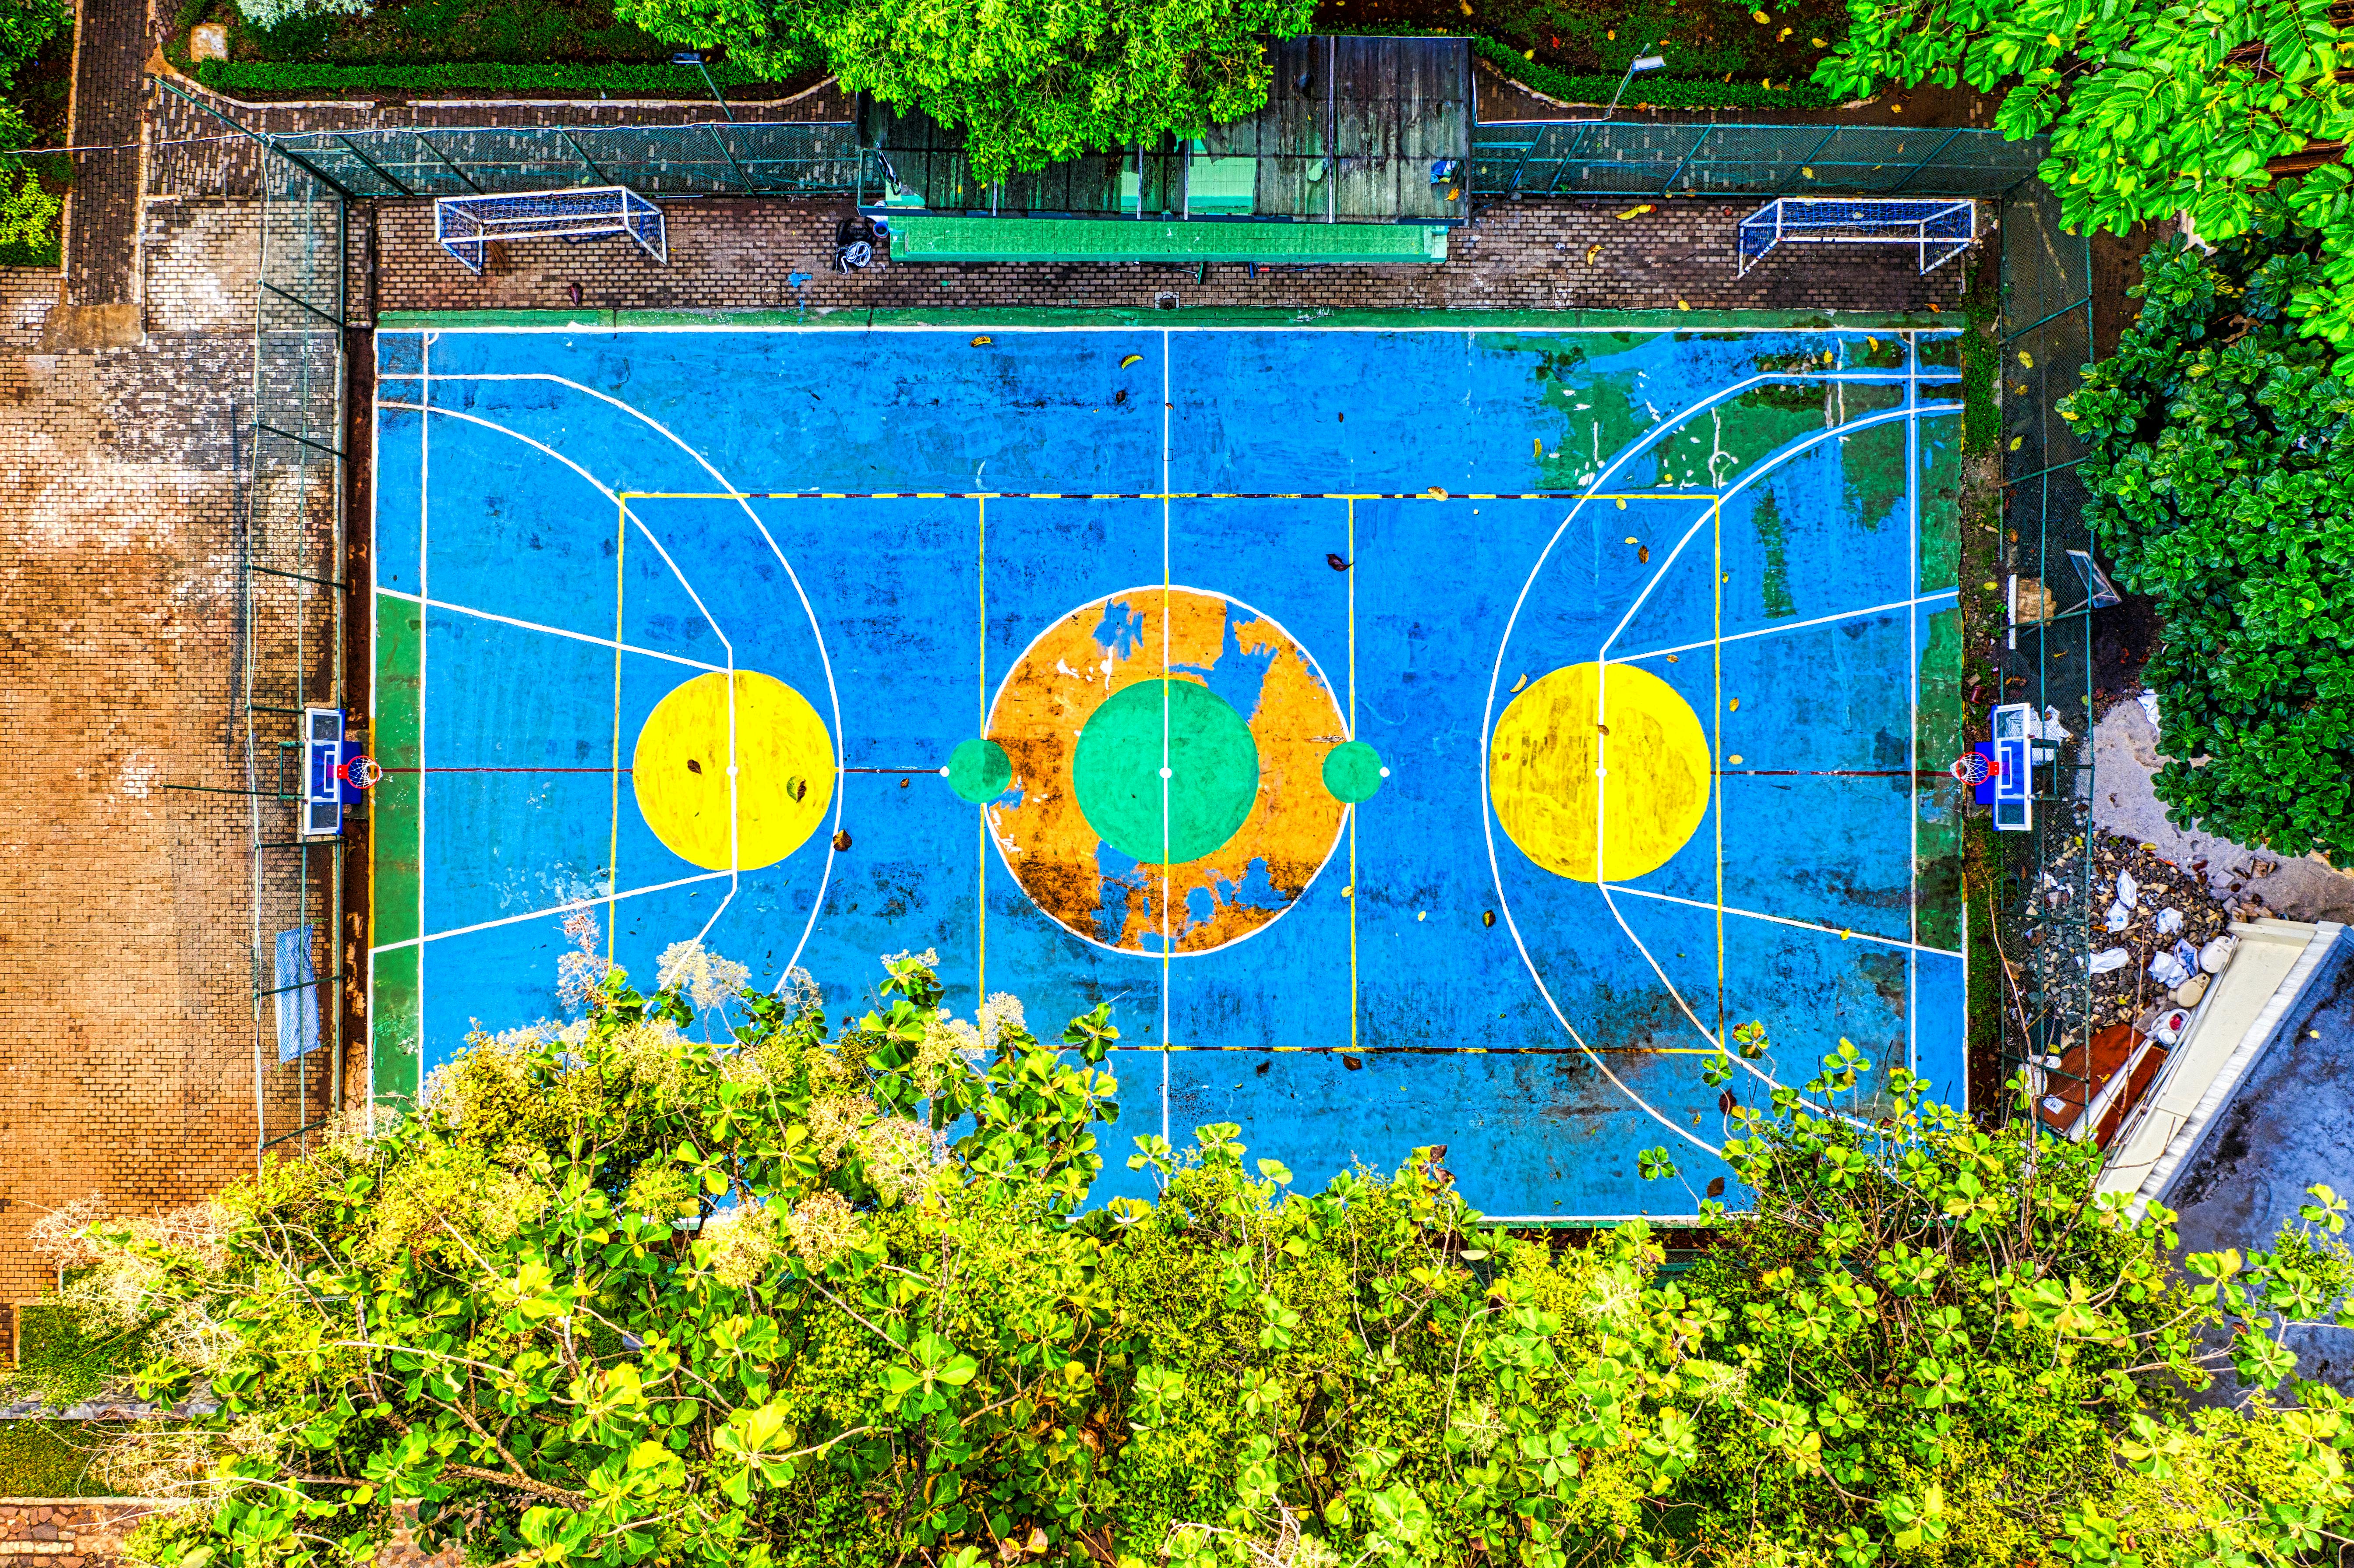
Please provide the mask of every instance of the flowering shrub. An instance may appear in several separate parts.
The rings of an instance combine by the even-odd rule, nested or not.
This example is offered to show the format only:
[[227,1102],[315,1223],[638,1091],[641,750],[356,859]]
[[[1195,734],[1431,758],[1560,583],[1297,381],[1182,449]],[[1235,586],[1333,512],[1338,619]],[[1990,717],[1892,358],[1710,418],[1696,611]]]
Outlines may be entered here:
[[1726,1151],[1757,1199],[1745,1215],[1708,1202],[1722,1244],[1679,1277],[1640,1223],[1561,1249],[1480,1226],[1433,1147],[1385,1176],[1357,1169],[1308,1192],[1217,1124],[1181,1152],[1156,1136],[1134,1140],[1156,1196],[1087,1205],[1116,1087],[1105,1066],[1119,1033],[1100,1007],[1043,1044],[1007,999],[956,1021],[925,956],[891,959],[872,1007],[836,1031],[809,990],[691,1002],[695,987],[735,971],[674,948],[651,997],[602,972],[578,1021],[482,1039],[437,1075],[422,1109],[376,1138],[350,1134],[167,1225],[87,1230],[99,1299],[153,1327],[149,1393],[212,1388],[217,1417],[133,1434],[108,1459],[123,1484],[198,1500],[144,1527],[137,1549],[179,1567],[363,1562],[411,1508],[420,1542],[498,1564],[1864,1564],[2165,1563],[2316,1561],[2346,1529],[2354,1422],[2327,1388],[2190,1414],[2182,1401],[2226,1355],[2257,1385],[2288,1373],[2276,1322],[2327,1313],[2354,1271],[2326,1189],[2274,1252],[2169,1262],[2164,1211],[2136,1219],[2089,1197],[2095,1155],[2034,1131],[1981,1132],[1898,1075],[1867,1123],[1852,1113],[1866,1065],[1850,1050],[1765,1109],[1733,1108]]

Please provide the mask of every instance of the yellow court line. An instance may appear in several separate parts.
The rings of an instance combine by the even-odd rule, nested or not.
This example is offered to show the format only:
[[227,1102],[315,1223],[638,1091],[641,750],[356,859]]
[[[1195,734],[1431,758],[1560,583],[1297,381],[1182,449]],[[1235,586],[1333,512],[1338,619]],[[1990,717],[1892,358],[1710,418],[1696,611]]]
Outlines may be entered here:
[[1724,1038],[1725,1011],[1724,868],[1723,826],[1724,755],[1722,730],[1724,709],[1723,687],[1723,590],[1725,576],[1723,567],[1722,501],[1712,511],[1713,621],[1712,631],[1714,755],[1716,758],[1715,862],[1717,978],[1716,1038],[1721,1047]]
[[[619,810],[619,753],[621,736],[621,698],[623,673],[624,613],[626,531],[628,519],[626,500],[617,499],[616,602],[610,816],[610,838],[609,849],[609,890],[619,890],[618,846]],[[609,969],[615,961],[613,927],[617,925],[615,903],[609,895],[606,925]]]

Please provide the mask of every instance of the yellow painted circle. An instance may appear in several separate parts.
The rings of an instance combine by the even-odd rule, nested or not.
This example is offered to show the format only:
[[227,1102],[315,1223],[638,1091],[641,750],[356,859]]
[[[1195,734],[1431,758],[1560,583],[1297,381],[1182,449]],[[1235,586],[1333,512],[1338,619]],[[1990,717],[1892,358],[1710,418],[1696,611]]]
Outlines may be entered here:
[[1629,665],[1585,663],[1553,670],[1516,694],[1490,739],[1490,790],[1498,819],[1511,839],[1532,860],[1561,875],[1588,882],[1639,877],[1663,864],[1683,846],[1703,821],[1711,793],[1712,755],[1701,720],[1690,705],[1665,682]]
[[834,785],[834,756],[825,724],[801,694],[769,675],[740,671],[734,673],[734,789],[731,818],[729,679],[718,672],[699,675],[674,688],[658,703],[639,732],[632,758],[632,784],[640,811],[661,842],[683,858],[705,870],[754,870],[782,860],[804,842],[824,820]]

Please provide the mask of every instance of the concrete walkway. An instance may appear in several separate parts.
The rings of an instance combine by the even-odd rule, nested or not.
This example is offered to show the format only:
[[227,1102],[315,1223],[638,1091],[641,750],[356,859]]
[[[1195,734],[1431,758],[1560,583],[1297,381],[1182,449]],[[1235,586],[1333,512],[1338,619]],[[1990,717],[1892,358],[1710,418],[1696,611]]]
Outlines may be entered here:
[[[2165,807],[2154,795],[2153,779],[2162,763],[2158,737],[2138,703],[2126,701],[2114,707],[2095,726],[2094,825],[2157,847],[2157,853],[2184,868],[2205,859],[2208,882],[2221,897],[2253,893],[2274,915],[2295,921],[2334,920],[2354,924],[2354,874],[2335,871],[2317,858],[2291,859],[2243,846],[2211,832],[2177,828],[2167,821]],[[2262,877],[2248,874],[2259,863],[2276,863],[2276,868]]]

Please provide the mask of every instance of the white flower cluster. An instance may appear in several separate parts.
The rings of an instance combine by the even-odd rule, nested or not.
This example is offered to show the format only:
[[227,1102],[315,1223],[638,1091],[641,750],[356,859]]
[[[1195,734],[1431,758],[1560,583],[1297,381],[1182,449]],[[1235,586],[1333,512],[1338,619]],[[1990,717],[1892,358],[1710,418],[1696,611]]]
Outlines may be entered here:
[[657,988],[664,991],[682,984],[697,1012],[714,1010],[740,994],[749,980],[748,966],[719,957],[703,947],[699,940],[691,938],[670,944],[660,956],[657,968]]
[[368,15],[373,11],[369,0],[238,0],[239,7],[246,20],[257,28],[268,30],[297,17],[313,15]]

